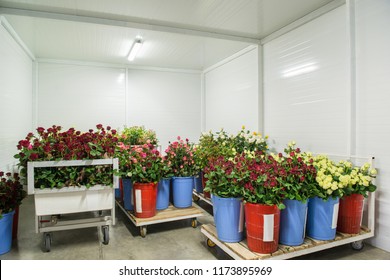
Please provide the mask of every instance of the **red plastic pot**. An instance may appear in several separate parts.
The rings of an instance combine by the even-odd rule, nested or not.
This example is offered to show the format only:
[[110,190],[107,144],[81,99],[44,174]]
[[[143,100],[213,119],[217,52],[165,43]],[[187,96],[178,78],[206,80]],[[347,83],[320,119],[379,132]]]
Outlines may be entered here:
[[148,218],[152,217],[156,215],[156,207],[157,187],[157,183],[133,183],[133,187],[134,209],[134,215],[139,218]]
[[344,233],[353,234],[358,234],[360,231],[361,224],[363,212],[363,205],[364,199],[363,195],[357,194],[351,194],[340,199],[339,203],[339,207],[337,227],[337,231]]
[[269,254],[277,251],[278,247],[279,236],[280,216],[280,211],[276,206],[272,206],[261,204],[247,203],[245,205],[245,213],[246,225],[247,241],[248,247],[251,251],[263,254]]

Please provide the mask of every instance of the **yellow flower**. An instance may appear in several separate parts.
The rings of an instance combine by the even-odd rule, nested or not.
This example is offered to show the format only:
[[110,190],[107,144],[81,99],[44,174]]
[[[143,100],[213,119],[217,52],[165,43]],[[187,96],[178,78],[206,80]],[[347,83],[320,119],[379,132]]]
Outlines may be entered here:
[[270,137],[267,135],[266,134],[265,139],[268,139]]
[[242,125],[242,129],[244,130],[245,129],[245,125]]
[[377,175],[377,170],[375,169],[371,169],[370,172],[370,174],[374,176]]

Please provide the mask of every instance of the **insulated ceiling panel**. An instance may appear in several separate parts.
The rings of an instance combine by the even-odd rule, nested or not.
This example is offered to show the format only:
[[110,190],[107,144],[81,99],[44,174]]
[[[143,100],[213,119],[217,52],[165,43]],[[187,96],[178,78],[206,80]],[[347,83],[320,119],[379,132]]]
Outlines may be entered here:
[[7,7],[60,13],[76,15],[83,15],[100,17],[137,22],[156,24],[200,30],[258,38],[262,38],[278,29],[333,1],[331,0],[163,0],[87,0],[0,0],[0,6]]
[[211,38],[145,30],[140,30],[122,27],[85,23],[10,15],[6,18],[24,42],[37,58],[43,58],[69,60],[77,60],[121,64],[128,64],[127,55],[134,40],[137,36],[143,36],[144,44],[136,59],[131,63],[136,65],[191,69],[200,70],[208,67],[237,52],[249,45],[248,43]]

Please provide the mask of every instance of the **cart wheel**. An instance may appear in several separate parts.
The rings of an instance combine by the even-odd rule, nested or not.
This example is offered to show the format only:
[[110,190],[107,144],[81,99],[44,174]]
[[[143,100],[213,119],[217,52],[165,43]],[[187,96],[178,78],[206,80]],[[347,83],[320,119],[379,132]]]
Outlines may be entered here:
[[199,197],[194,194],[193,195],[193,201],[195,202],[197,202],[201,199]]
[[109,241],[109,226],[102,226],[103,239],[102,243],[105,245],[108,245]]
[[191,226],[194,228],[198,227],[197,226],[197,219],[195,218],[193,218],[191,222]]
[[215,247],[216,245],[212,240],[208,239],[207,240],[207,246],[211,248]]
[[44,244],[43,243],[44,247],[44,252],[50,252],[51,248],[51,246],[52,238],[50,233],[45,233],[44,236],[43,240]]
[[140,235],[144,238],[145,238],[147,233],[147,229],[146,226],[141,226],[140,229]]
[[362,240],[358,241],[356,241],[351,243],[351,248],[354,250],[360,251],[361,250],[364,248],[364,244]]

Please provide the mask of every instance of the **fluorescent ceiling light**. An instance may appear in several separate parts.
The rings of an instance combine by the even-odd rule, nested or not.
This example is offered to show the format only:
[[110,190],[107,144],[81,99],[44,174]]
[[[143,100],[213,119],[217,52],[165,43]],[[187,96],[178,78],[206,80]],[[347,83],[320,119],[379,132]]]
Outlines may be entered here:
[[296,67],[290,68],[282,72],[282,77],[286,78],[296,76],[314,71],[319,68],[317,64],[313,62],[314,63],[307,63]]
[[141,38],[137,38],[133,44],[131,48],[129,53],[128,58],[129,61],[133,61],[141,48],[143,43]]

